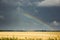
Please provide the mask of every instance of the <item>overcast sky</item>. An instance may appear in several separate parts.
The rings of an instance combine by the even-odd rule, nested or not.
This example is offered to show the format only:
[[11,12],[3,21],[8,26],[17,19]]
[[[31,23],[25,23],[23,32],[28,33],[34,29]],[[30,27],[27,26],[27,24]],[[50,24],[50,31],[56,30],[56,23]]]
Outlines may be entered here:
[[59,30],[60,28],[60,0],[0,0],[0,30],[55,30],[53,29]]

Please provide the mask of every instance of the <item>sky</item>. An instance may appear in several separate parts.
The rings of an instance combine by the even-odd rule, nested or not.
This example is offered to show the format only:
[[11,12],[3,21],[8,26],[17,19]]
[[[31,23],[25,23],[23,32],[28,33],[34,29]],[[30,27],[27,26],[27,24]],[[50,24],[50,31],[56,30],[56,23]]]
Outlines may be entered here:
[[60,0],[0,0],[0,30],[59,30],[60,28]]

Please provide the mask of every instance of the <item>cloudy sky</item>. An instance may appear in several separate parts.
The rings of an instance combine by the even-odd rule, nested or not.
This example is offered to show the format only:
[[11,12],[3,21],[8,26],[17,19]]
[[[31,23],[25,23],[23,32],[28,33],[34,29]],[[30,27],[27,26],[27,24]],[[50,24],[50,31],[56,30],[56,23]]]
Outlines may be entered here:
[[60,0],[0,0],[0,30],[59,30],[60,28]]

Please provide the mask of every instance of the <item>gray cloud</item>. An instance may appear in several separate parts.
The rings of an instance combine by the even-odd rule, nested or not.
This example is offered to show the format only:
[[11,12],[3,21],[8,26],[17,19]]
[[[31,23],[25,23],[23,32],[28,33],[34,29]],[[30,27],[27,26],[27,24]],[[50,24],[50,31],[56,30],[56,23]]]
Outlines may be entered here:
[[[0,29],[42,29],[40,30],[45,29],[49,29],[47,30],[52,29],[46,25],[43,24],[43,23],[36,21],[40,19],[41,18],[37,19],[32,18],[35,17],[39,15],[39,17],[44,15],[45,12],[43,13],[44,8],[42,11],[40,11],[41,9],[38,11],[39,7],[38,9],[35,8],[37,8],[34,3],[34,2],[39,2],[39,0],[1,0],[0,3],[0,16],[1,14],[0,25],[1,26]],[[23,15],[27,13],[27,14],[31,14],[31,16],[27,15],[29,16],[25,16]],[[37,13],[41,12],[43,15]],[[47,18],[46,19],[45,16],[47,17],[45,13],[44,19],[45,17],[46,20]],[[1,20],[3,17],[4,19],[5,20]],[[43,2],[42,0],[41,4]],[[39,3],[37,3],[37,4],[38,4]],[[46,12],[47,12],[47,11],[46,10]],[[3,25],[1,25],[1,24],[2,24]]]
[[0,19],[4,20],[4,16],[0,16]]
[[49,24],[49,25],[56,30],[60,30],[60,22],[54,21]]
[[41,2],[36,2],[35,4],[38,6],[60,6],[60,0],[45,0]]

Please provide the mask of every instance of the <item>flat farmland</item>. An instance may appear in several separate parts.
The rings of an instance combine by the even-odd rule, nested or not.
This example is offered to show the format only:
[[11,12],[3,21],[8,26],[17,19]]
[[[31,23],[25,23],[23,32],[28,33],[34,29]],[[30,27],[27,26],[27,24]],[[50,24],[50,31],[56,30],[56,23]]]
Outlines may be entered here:
[[56,38],[59,39],[60,37],[60,32],[0,32],[0,38],[5,37],[11,38],[14,37],[20,39],[27,39],[25,38],[29,39],[30,38],[39,39],[39,38],[43,39],[54,38],[52,39]]

